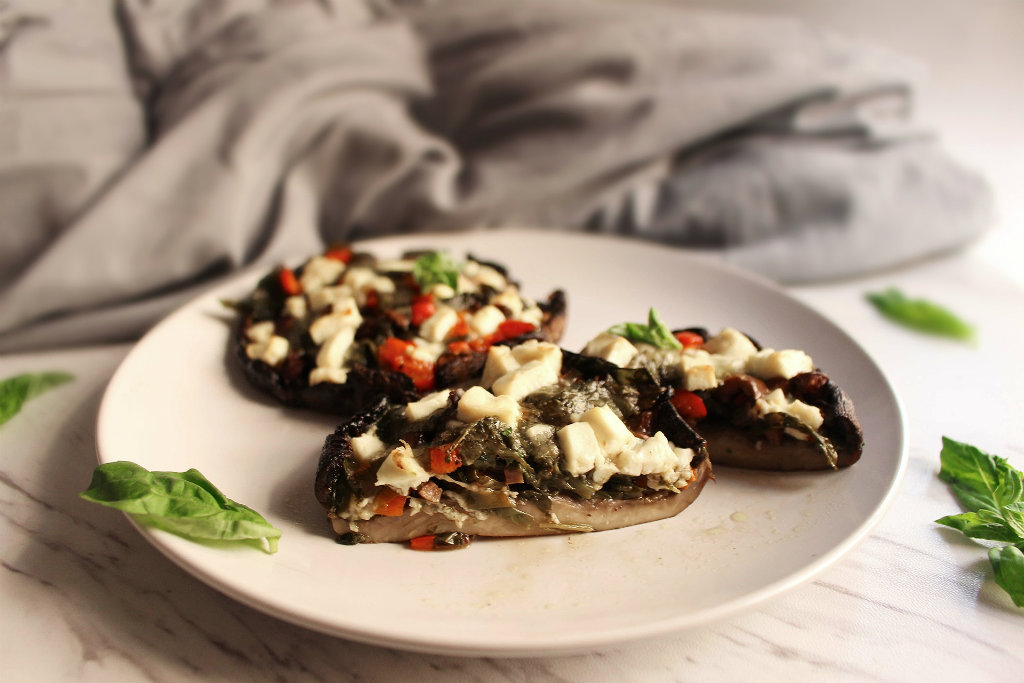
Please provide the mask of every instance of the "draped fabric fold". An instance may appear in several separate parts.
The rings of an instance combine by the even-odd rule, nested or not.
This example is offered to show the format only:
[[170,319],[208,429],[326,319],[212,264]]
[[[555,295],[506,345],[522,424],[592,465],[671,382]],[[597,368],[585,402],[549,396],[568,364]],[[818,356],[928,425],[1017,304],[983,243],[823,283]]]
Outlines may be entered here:
[[911,120],[919,69],[903,58],[783,19],[708,12],[677,3],[586,0],[454,0],[385,3],[348,0],[121,0],[117,6],[128,63],[150,133],[145,148],[48,244],[40,245],[0,294],[0,349],[131,338],[199,289],[241,268],[307,254],[327,243],[403,232],[525,225],[617,233],[704,249],[783,282],[804,282],[863,273],[962,246],[988,227],[989,199],[984,181],[946,156],[936,139]]

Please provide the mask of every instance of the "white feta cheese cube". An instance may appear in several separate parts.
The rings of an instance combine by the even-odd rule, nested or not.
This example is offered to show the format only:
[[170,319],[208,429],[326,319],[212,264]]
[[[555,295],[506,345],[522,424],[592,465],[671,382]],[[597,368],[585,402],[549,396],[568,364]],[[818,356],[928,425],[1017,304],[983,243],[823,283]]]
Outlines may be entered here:
[[284,303],[284,309],[285,313],[293,318],[299,319],[304,318],[308,311],[308,307],[306,297],[302,295],[295,295],[287,298]]
[[709,353],[734,358],[745,360],[757,352],[757,348],[747,336],[733,328],[726,328],[717,335],[707,340],[704,347]]
[[514,285],[509,285],[500,293],[491,299],[492,304],[501,306],[509,311],[510,316],[514,318],[522,312],[524,304],[516,286]]
[[332,286],[325,286],[315,291],[308,294],[309,307],[313,312],[318,313],[330,307],[337,301],[344,301],[352,298],[353,292],[352,288],[346,285],[336,285]]
[[270,339],[261,358],[269,365],[276,365],[283,361],[287,356],[290,350],[290,344],[287,338],[277,335],[273,335]]
[[317,367],[310,371],[309,379],[310,385],[313,385],[326,382],[337,384],[344,384],[347,380],[347,371],[339,367]]
[[317,354],[316,362],[318,367],[329,368],[342,368],[344,359],[354,340],[355,328],[351,327],[342,327],[322,344]]
[[520,414],[520,407],[516,400],[509,396],[495,396],[481,386],[475,386],[466,390],[459,402],[457,412],[458,419],[465,423],[472,423],[489,416],[495,417],[502,422],[514,427],[518,422]]
[[322,256],[315,256],[304,265],[300,279],[300,283],[304,292],[308,295],[317,292],[325,286],[334,285],[346,267],[344,263],[336,259],[332,259]]
[[632,433],[615,413],[615,412],[605,405],[601,405],[592,408],[581,416],[580,420],[587,423],[592,427],[602,451],[609,456],[617,455],[623,448],[635,438]]
[[560,373],[562,364],[562,350],[556,344],[535,339],[530,339],[512,348],[512,356],[518,363],[523,364],[535,360],[539,360],[551,366],[556,373]]
[[680,369],[684,372],[692,367],[711,364],[711,354],[704,349],[690,348],[684,348],[679,354]]
[[594,469],[596,460],[602,452],[594,431],[590,424],[586,422],[577,422],[568,425],[558,430],[557,436],[562,455],[563,465],[563,470],[574,475],[582,475]]
[[[692,475],[692,470],[690,464],[695,454],[693,450],[684,448],[674,447],[673,451],[676,457],[676,461],[674,469],[660,473],[656,476],[664,485],[675,487],[684,488],[686,484]],[[649,479],[649,483],[656,484],[656,481],[651,483]]]
[[246,352],[247,356],[255,360],[260,360],[271,366],[276,366],[286,358],[290,350],[290,344],[287,338],[277,335],[273,335],[264,342],[252,342],[246,346]]
[[620,472],[632,476],[655,474],[661,474],[673,470],[678,462],[678,458],[672,445],[661,431],[646,439],[638,438],[626,446],[619,455],[613,458]]
[[494,381],[519,367],[520,363],[514,358],[510,347],[502,345],[496,345],[489,348],[487,357],[481,379],[481,385],[489,389],[493,386]]
[[377,276],[377,273],[371,268],[363,266],[350,267],[344,274],[343,283],[351,287],[354,291],[358,291],[371,284]]
[[440,342],[444,340],[452,328],[458,321],[458,315],[454,308],[444,305],[438,305],[434,313],[421,324],[419,330],[419,335],[425,339],[432,342]]
[[275,330],[275,326],[274,322],[269,320],[253,324],[246,329],[246,336],[250,341],[265,344],[273,335]]
[[444,283],[435,283],[427,292],[431,294],[438,300],[445,300],[453,297],[456,295],[456,291],[450,286]]
[[353,454],[361,461],[365,463],[373,461],[380,458],[384,453],[385,445],[377,435],[377,428],[374,424],[368,431],[361,435],[352,438],[350,442]]
[[554,427],[551,425],[538,423],[526,428],[526,437],[535,444],[539,445],[547,442],[554,438]]
[[823,415],[819,409],[796,399],[791,400],[787,398],[781,388],[777,388],[756,401],[755,406],[761,414],[775,413],[777,412],[791,415],[804,424],[814,429],[819,429],[823,423]]
[[478,292],[479,288],[475,281],[466,275],[465,271],[458,273],[456,287],[457,293],[467,293]]
[[619,473],[613,461],[602,451],[595,459],[594,468],[591,477],[594,482],[599,485],[605,484],[614,474]]
[[744,358],[718,354],[711,354],[709,357],[709,362],[718,379],[724,379],[737,374],[744,372],[746,361]]
[[349,329],[356,330],[362,322],[362,317],[353,298],[349,297],[344,301],[334,303],[334,310],[317,318],[310,326],[309,333],[315,344],[322,344],[329,338],[333,336],[343,329]]
[[814,371],[814,362],[809,355],[802,350],[789,349],[777,351],[773,349],[764,349],[747,358],[746,367],[746,372],[762,379],[769,379],[778,377],[789,379],[798,374]]
[[[499,292],[503,291],[508,284],[506,279],[496,268],[482,264],[478,264],[470,276],[477,284],[490,287]],[[470,264],[476,263],[472,261],[467,263],[467,269],[468,271]]]
[[417,337],[413,339],[414,346],[407,350],[406,354],[411,357],[424,362],[433,363],[445,352],[446,346],[442,343],[429,342],[423,338]]
[[389,277],[377,274],[369,284],[369,289],[372,289],[381,294],[386,294],[395,292],[396,288],[394,281]]
[[485,337],[495,332],[500,324],[506,320],[504,313],[497,307],[493,305],[488,305],[483,307],[473,314],[469,321],[469,328],[479,336]]
[[445,389],[427,395],[417,401],[406,404],[406,418],[412,421],[421,420],[433,414],[447,405],[451,390]]
[[543,322],[543,311],[535,304],[531,303],[526,305],[520,313],[515,316],[515,319],[520,321],[529,323],[539,328]]
[[638,352],[635,346],[623,337],[606,332],[603,332],[587,343],[583,351],[584,355],[601,358],[621,367],[626,367],[636,356]]
[[408,445],[403,443],[403,445],[391,451],[381,464],[377,472],[376,484],[382,486],[388,486],[407,496],[410,489],[416,488],[430,479],[430,475],[417,461],[412,450]]
[[509,396],[517,401],[544,387],[556,383],[559,377],[558,372],[550,364],[540,360],[532,360],[495,380],[492,385],[492,392],[497,396]]
[[696,365],[688,368],[684,372],[684,385],[687,390],[692,391],[716,388],[718,383],[714,368],[710,365]]

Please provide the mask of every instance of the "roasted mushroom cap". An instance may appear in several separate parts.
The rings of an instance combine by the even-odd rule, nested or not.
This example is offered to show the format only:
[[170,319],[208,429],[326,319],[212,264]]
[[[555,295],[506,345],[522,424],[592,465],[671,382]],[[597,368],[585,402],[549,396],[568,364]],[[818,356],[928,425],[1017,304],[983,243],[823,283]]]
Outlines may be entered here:
[[[529,525],[495,514],[487,515],[481,519],[470,517],[458,524],[443,515],[423,510],[416,514],[397,517],[377,516],[359,523],[359,532],[364,542],[398,542],[429,534],[438,534],[457,531],[473,536],[502,537],[536,536],[615,529],[667,518],[677,515],[694,501],[712,475],[710,459],[705,458],[698,464],[694,464],[694,477],[686,488],[677,493],[660,491],[639,499],[618,500],[614,499],[594,499],[588,500],[566,495],[551,495],[544,510],[533,500],[517,500],[514,508],[535,520],[546,520],[552,512],[559,521],[558,525],[542,521]],[[340,535],[350,532],[348,522],[334,517],[331,522],[335,532]]]
[[[316,363],[317,348],[305,330],[294,327],[295,321],[281,314],[285,298],[269,275],[259,285],[271,294],[258,304],[262,309],[255,318],[252,310],[242,310],[233,337],[233,354],[249,383],[261,392],[290,407],[308,408],[346,419],[382,397],[397,402],[413,400],[422,394],[405,374],[381,367],[374,354],[375,341],[396,334],[408,334],[407,324],[397,320],[386,311],[364,311],[364,319],[355,335],[357,344],[362,345],[361,359],[353,361],[347,369],[348,377],[345,383],[322,382],[311,386],[308,378]],[[286,359],[274,367],[248,356],[246,330],[255,319],[269,319],[276,319],[277,333],[290,339],[291,351]],[[440,388],[455,386],[479,376],[486,358],[486,351],[477,350],[458,354],[448,351],[439,358],[434,369],[435,387]],[[564,330],[567,310],[565,291],[557,290],[537,306],[543,311],[540,328],[511,341],[537,338],[557,344]]]
[[[679,492],[647,489],[641,496],[617,499],[613,494],[585,498],[567,491],[542,491],[521,487],[518,495],[511,499],[514,509],[467,517],[456,521],[427,507],[399,517],[375,516],[357,523],[360,540],[366,542],[389,542],[405,540],[428,534],[440,534],[454,531],[483,536],[531,536],[618,528],[674,516],[693,502],[712,475],[712,469],[703,440],[679,415],[668,399],[667,392],[660,388],[647,371],[623,369],[605,361],[563,351],[563,371],[575,379],[607,378],[609,382],[628,385],[642,411],[649,434],[661,431],[676,446],[692,449],[696,454],[690,464],[692,475],[687,486]],[[332,517],[333,528],[339,535],[351,532],[351,524],[335,515],[348,505],[351,498],[368,496],[366,471],[353,454],[352,439],[366,432],[394,408],[385,398],[340,426],[326,439],[319,463],[315,486],[316,496]],[[437,416],[436,423],[447,423],[455,404],[453,400],[449,412]]]
[[783,389],[786,395],[818,408],[825,419],[817,431],[786,414],[771,413],[757,417],[751,415],[753,404],[767,389],[761,380],[744,375],[731,376],[717,388],[701,392],[708,407],[708,417],[694,422],[694,427],[707,441],[709,453],[716,465],[775,471],[824,470],[848,467],[860,458],[863,448],[863,434],[855,414],[852,402],[842,389],[821,372],[800,373],[789,380],[777,382],[774,387]]

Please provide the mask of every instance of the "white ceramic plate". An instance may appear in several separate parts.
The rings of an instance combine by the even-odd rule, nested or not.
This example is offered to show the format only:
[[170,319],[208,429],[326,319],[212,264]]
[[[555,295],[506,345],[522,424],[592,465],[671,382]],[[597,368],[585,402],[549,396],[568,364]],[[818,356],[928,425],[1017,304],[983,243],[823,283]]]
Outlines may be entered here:
[[337,546],[312,488],[322,440],[336,426],[333,418],[284,409],[254,393],[228,358],[229,318],[219,299],[245,296],[261,273],[247,273],[187,304],[151,331],[129,354],[107,388],[98,420],[99,461],[130,460],[159,471],[198,468],[230,497],[258,510],[283,532],[279,553],[204,547],[156,530],[139,529],[160,551],[201,580],[248,605],[297,624],[353,640],[432,653],[503,656],[580,652],[689,627],[726,617],[803,582],[849,551],[879,520],[900,479],[906,461],[899,402],[879,368],[853,340],[831,322],[772,285],[680,250],[637,242],[566,233],[499,231],[380,239],[362,244],[381,256],[396,256],[406,248],[438,247],[503,262],[522,283],[527,294],[539,298],[558,286],[568,291],[569,323],[563,346],[578,350],[593,334],[623,320],[644,320],[649,306],[656,307],[670,326],[738,327],[772,348],[803,348],[853,397],[865,432],[866,448],[860,463],[836,473],[753,473],[723,468],[691,507],[673,519],[602,533],[522,539],[480,540],[462,551],[423,553],[392,545]]

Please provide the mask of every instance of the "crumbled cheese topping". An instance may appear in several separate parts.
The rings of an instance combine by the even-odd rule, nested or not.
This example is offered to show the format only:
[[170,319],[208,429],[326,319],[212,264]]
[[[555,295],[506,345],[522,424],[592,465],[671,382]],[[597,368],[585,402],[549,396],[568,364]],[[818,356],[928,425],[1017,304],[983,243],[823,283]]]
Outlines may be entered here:
[[457,412],[457,417],[461,422],[470,423],[492,416],[511,426],[515,426],[518,422],[520,414],[520,407],[517,401],[510,396],[496,396],[481,386],[473,386],[465,391],[459,401]]
[[823,425],[823,416],[820,410],[816,407],[803,402],[798,399],[788,399],[781,389],[775,389],[756,401],[755,406],[760,414],[777,413],[783,413],[791,415],[804,424],[816,430]]
[[544,387],[557,382],[561,371],[562,354],[561,349],[555,344],[532,339],[513,347],[499,345],[490,347],[481,380],[483,386],[491,389],[495,395],[508,395],[518,400]]
[[690,391],[715,388],[732,375],[745,373],[764,380],[779,378],[791,379],[795,375],[815,370],[813,359],[804,351],[792,349],[777,350],[769,348],[759,350],[747,336],[733,328],[725,328],[717,335],[706,340],[702,348],[685,348],[680,351],[663,350],[642,342],[635,346],[624,337],[606,332],[599,334],[588,343],[583,350],[584,355],[602,358],[622,367],[639,367],[644,359],[657,365],[678,364],[684,388]]
[[634,436],[611,409],[606,406],[596,406],[579,419],[557,431],[558,442],[563,458],[563,466],[566,471],[577,476],[589,475],[594,483],[600,486],[617,473],[633,476],[648,475],[651,488],[683,488],[692,474],[690,464],[694,456],[693,450],[673,446],[661,431],[646,439]]
[[431,475],[417,461],[411,447],[404,442],[401,446],[392,450],[390,454],[383,460],[377,472],[376,484],[380,486],[388,486],[407,496],[410,490],[417,487],[429,480]]

